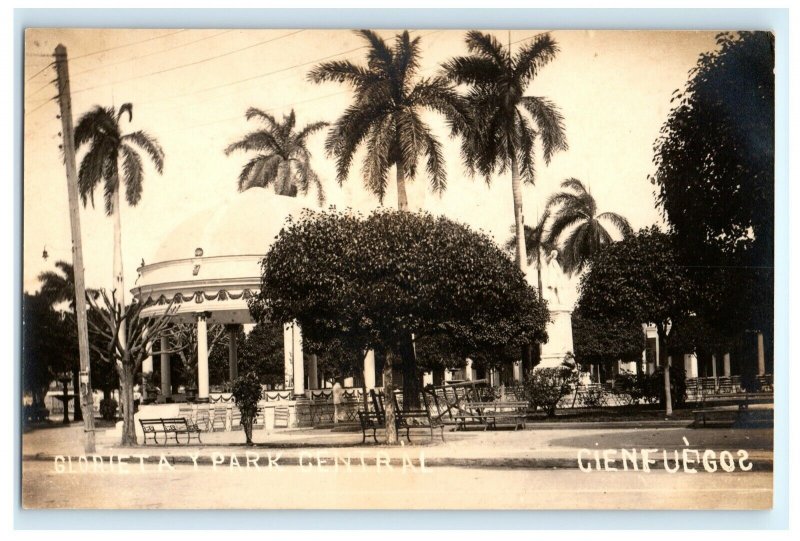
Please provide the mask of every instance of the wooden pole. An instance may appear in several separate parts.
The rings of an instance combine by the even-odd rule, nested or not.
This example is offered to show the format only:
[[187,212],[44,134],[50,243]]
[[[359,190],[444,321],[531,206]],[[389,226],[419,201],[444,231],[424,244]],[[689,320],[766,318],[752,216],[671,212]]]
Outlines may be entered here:
[[84,428],[84,448],[86,453],[95,453],[95,434],[93,404],[91,385],[87,314],[87,308],[81,238],[78,183],[77,175],[69,78],[66,48],[60,44],[55,48],[55,64],[57,76],[58,96],[62,129],[63,147],[67,181],[72,242],[72,250],[74,273],[77,324],[80,364],[80,405],[83,414]]

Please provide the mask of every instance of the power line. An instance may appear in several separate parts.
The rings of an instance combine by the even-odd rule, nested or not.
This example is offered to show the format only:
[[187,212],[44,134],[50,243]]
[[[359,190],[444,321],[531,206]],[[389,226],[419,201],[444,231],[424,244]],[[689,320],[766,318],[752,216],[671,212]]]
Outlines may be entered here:
[[186,28],[172,32],[141,40],[96,51],[73,57],[69,60],[72,61],[88,57],[114,50],[116,50],[163,38],[187,31]]
[[[310,61],[297,64],[276,70],[215,86],[202,89],[196,91],[159,98],[142,102],[139,104],[148,104],[171,99],[191,96],[243,83],[248,82],[309,65],[364,49],[368,48],[367,44],[358,47],[316,59]],[[440,32],[442,30],[435,30],[419,36],[420,38]]]
[[305,30],[299,30],[293,32],[254,44],[238,49],[193,62],[176,66],[153,72],[106,83],[72,91],[73,95],[88,91],[129,81],[143,78],[197,65],[203,63],[214,60],[259,46],[303,32]]
[[45,66],[27,79],[26,78],[26,82],[29,82],[49,68],[53,66],[54,66],[55,62],[50,62]]
[[209,36],[205,36],[196,40],[174,46],[166,49],[162,49],[146,54],[122,60],[121,61],[109,64],[103,64],[84,70],[73,75],[73,77],[101,69],[104,69],[138,60],[144,58],[164,53],[210,39],[214,38],[227,33],[233,32],[235,29],[229,29]]

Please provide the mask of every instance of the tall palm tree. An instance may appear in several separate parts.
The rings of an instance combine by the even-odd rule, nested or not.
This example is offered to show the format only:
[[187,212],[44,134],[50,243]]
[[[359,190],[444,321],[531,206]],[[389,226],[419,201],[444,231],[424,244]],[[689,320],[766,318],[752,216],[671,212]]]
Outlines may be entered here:
[[338,182],[343,183],[347,178],[354,155],[359,146],[366,146],[363,168],[365,186],[382,201],[386,193],[388,172],[394,165],[399,210],[409,210],[405,183],[414,179],[417,172],[417,163],[420,156],[427,157],[427,171],[432,189],[440,193],[446,189],[446,174],[441,145],[421,117],[423,110],[432,110],[444,114],[451,123],[458,124],[464,113],[459,96],[447,81],[440,77],[416,79],[420,59],[419,37],[411,39],[407,30],[396,36],[392,47],[373,31],[360,30],[356,33],[369,43],[366,67],[347,61],[332,61],[319,64],[309,73],[308,78],[315,83],[330,81],[350,84],[355,90],[354,101],[332,127],[326,141],[326,150],[336,161]]
[[605,245],[614,241],[604,222],[611,223],[624,238],[632,233],[632,229],[626,218],[614,212],[597,213],[596,201],[580,180],[574,178],[570,178],[561,183],[563,190],[553,195],[548,199],[547,208],[554,215],[546,241],[554,245],[560,244],[561,264],[564,271],[571,275],[580,272],[585,268],[592,256]]
[[533,184],[535,179],[534,148],[537,137],[541,140],[545,163],[549,163],[555,152],[567,149],[567,145],[562,116],[554,104],[546,98],[524,95],[539,70],[553,59],[558,51],[557,43],[547,34],[540,34],[514,54],[491,35],[470,30],[465,39],[470,55],[453,58],[442,66],[448,78],[454,82],[468,86],[466,98],[470,122],[464,126],[454,125],[454,132],[462,134],[461,143],[462,156],[469,173],[479,172],[489,182],[493,172],[504,173],[510,170],[514,205],[516,240],[516,260],[521,270],[525,271],[525,242],[521,182]]
[[310,135],[328,125],[327,121],[308,124],[302,130],[295,130],[296,117],[293,108],[288,116],[284,115],[283,121],[279,121],[265,111],[251,107],[246,112],[245,116],[248,121],[254,118],[260,119],[265,126],[261,129],[250,132],[238,141],[228,146],[225,150],[226,156],[237,150],[258,153],[243,168],[239,176],[238,189],[241,192],[253,187],[267,187],[272,184],[277,194],[295,197],[298,193],[307,194],[311,185],[315,187],[320,205],[324,202],[324,191],[318,175],[310,166],[311,155],[307,147],[307,139]]
[[[537,270],[537,286],[540,300],[543,298],[542,267],[542,253],[548,253],[556,247],[550,242],[547,234],[546,225],[550,218],[549,210],[546,209],[534,228],[525,224],[524,230],[527,259],[527,265],[534,265]],[[515,252],[517,244],[515,232],[515,227],[512,227],[512,237],[505,243],[505,248],[511,252]]]
[[[115,297],[120,308],[125,306],[121,239],[120,192],[124,184],[125,199],[129,205],[136,206],[140,200],[143,189],[144,165],[139,151],[143,150],[149,157],[158,173],[163,174],[164,152],[156,139],[141,130],[123,134],[120,124],[121,117],[126,113],[132,122],[133,104],[126,103],[117,108],[96,106],[79,119],[75,131],[75,150],[88,143],[89,148],[80,163],[78,184],[84,206],[89,200],[94,206],[94,190],[99,184],[103,184],[106,215],[112,216],[114,227],[113,287],[116,291]],[[120,164],[123,170],[120,178]],[[124,341],[124,328],[121,335]]]

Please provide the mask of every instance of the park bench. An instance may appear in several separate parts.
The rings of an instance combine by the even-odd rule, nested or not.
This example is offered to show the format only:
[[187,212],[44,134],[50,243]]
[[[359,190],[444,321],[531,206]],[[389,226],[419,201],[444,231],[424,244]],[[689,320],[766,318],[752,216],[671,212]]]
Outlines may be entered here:
[[491,428],[495,429],[499,426],[513,426],[515,430],[520,427],[525,429],[528,409],[528,403],[524,401],[495,401],[491,402],[468,402],[455,416],[458,426],[464,430],[469,425],[476,425],[483,426],[484,430]]
[[[430,430],[431,442],[434,438],[434,429],[440,428],[442,441],[444,441],[443,430],[445,425],[431,416],[428,409],[403,409],[398,402],[396,392],[393,396],[395,411],[395,427],[399,434],[402,429],[406,429],[406,438],[410,442],[410,428],[426,428]],[[386,415],[382,395],[378,394],[371,390],[370,394],[373,406],[372,411],[361,410],[357,412],[362,431],[362,443],[365,443],[368,430],[372,430],[372,439],[377,443],[377,430],[386,428]]]
[[177,437],[181,434],[186,434],[186,444],[190,443],[192,436],[197,439],[198,443],[202,443],[200,439],[200,429],[196,424],[189,421],[185,417],[173,418],[139,419],[144,435],[144,444],[147,445],[149,435],[152,439],[154,444],[158,444],[158,435],[163,433],[165,446],[170,435],[174,436],[177,445],[181,443]]
[[[772,401],[774,397],[772,392],[727,392],[722,393],[703,395],[700,408],[693,410],[694,421],[693,426],[697,427],[701,424],[705,427],[709,418],[729,417],[730,413],[734,413],[736,421],[746,420],[749,416],[749,406],[755,402]],[[715,406],[707,404],[706,399],[718,399],[726,401],[732,401],[733,405],[726,406],[722,405]]]

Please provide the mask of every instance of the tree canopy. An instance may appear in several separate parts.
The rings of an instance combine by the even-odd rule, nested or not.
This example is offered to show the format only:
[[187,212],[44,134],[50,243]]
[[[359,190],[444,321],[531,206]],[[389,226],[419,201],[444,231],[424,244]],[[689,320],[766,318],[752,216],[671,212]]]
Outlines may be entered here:
[[771,335],[773,320],[774,192],[774,36],[767,32],[721,33],[717,38],[718,49],[701,55],[685,88],[673,96],[674,105],[655,145],[655,173],[651,180],[656,187],[657,203],[672,230],[680,240],[678,247],[681,260],[691,268],[692,277],[698,286],[697,308],[707,322],[721,332],[730,336],[755,328]]
[[576,311],[586,318],[622,322],[633,324],[655,323],[661,333],[668,324],[673,325],[690,312],[693,287],[686,269],[677,262],[674,236],[659,231],[654,225],[609,245],[596,255],[592,265],[580,281],[580,295]]
[[397,353],[404,337],[413,332],[416,338],[445,335],[461,357],[488,352],[502,356],[506,350],[518,352],[521,345],[546,340],[545,327],[549,316],[546,306],[513,263],[487,236],[448,219],[427,214],[379,210],[366,217],[332,210],[320,213],[307,213],[297,220],[288,222],[262,262],[262,285],[260,293],[250,304],[256,320],[299,321],[310,349],[337,340],[356,345],[363,351],[370,349]]

